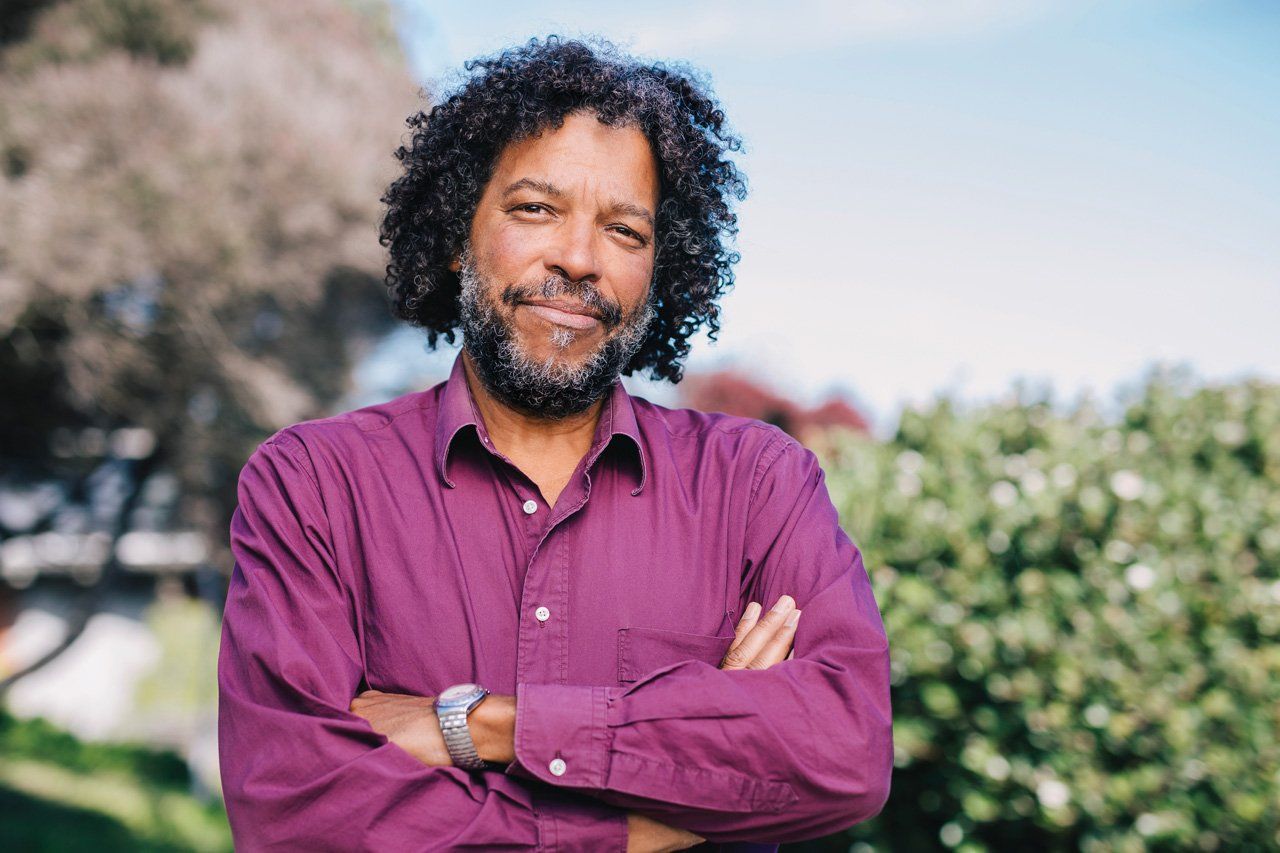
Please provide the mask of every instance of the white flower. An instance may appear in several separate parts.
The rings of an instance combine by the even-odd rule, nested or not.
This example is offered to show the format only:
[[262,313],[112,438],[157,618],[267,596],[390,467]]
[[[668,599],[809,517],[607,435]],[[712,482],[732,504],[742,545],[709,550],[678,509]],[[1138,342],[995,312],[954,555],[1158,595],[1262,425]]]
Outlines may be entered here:
[[907,450],[898,454],[896,458],[896,463],[899,469],[906,472],[917,473],[923,468],[924,460],[923,456],[919,452],[912,450]]
[[[993,554],[1002,554],[1006,552],[1011,544],[1010,538],[1006,532],[997,529],[992,531],[987,538],[987,546],[989,551]],[[1276,593],[1277,601],[1280,601],[1280,582],[1277,582],[1277,589]]]
[[954,847],[958,845],[963,841],[964,835],[963,829],[956,822],[947,822],[940,830],[939,837],[943,844],[949,847]]
[[1136,454],[1141,454],[1146,452],[1152,446],[1152,441],[1149,435],[1145,432],[1139,430],[1131,433],[1128,437],[1127,444],[1129,452]]
[[1224,446],[1233,448],[1243,443],[1247,435],[1246,427],[1241,423],[1236,421],[1226,421],[1215,424],[1212,432],[1216,440]]
[[1012,506],[1018,500],[1018,493],[1017,489],[1013,484],[1006,480],[999,480],[990,487],[989,495],[992,501],[997,505],[1003,507]]
[[1156,580],[1156,572],[1148,565],[1141,563],[1136,563],[1125,569],[1125,580],[1130,587],[1136,590],[1144,590],[1150,588]]
[[896,478],[896,485],[900,494],[909,497],[914,497],[919,495],[922,490],[922,483],[921,479],[917,474],[910,472],[900,472]]
[[1094,703],[1087,707],[1084,712],[1085,721],[1091,726],[1096,728],[1100,728],[1106,725],[1110,717],[1110,712],[1105,706],[1099,703]]
[[1122,469],[1115,472],[1110,479],[1111,489],[1116,496],[1123,500],[1134,500],[1141,496],[1145,484],[1141,475],[1134,471],[1126,469]]
[[1004,462],[1004,471],[1006,475],[1011,478],[1019,478],[1028,468],[1028,464],[1026,458],[1020,454],[1014,454],[1007,457]]
[[1064,489],[1068,488],[1074,485],[1077,479],[1077,475],[1075,467],[1069,463],[1064,462],[1058,464],[1052,469],[1051,476],[1054,483],[1057,487]]
[[1067,786],[1059,780],[1053,779],[1046,779],[1037,785],[1036,794],[1042,805],[1050,809],[1056,809],[1065,806],[1070,800],[1070,792]]
[[1135,820],[1135,827],[1140,834],[1146,836],[1154,835],[1161,830],[1163,822],[1158,815],[1151,813],[1143,813]]
[[1026,471],[1020,479],[1021,490],[1027,494],[1033,495],[1040,493],[1045,487],[1047,483],[1047,479],[1044,473],[1038,469],[1033,468]]
[[947,505],[937,498],[930,498],[922,504],[921,513],[923,518],[927,521],[933,524],[940,524],[946,521],[948,514]]
[[997,755],[992,755],[985,763],[985,772],[992,779],[998,781],[1002,781],[1008,778],[1011,770],[1011,765],[1003,756]]
[[1129,561],[1133,557],[1135,550],[1131,544],[1123,540],[1115,539],[1107,541],[1103,549],[1104,554],[1109,561],[1116,563],[1124,563]]

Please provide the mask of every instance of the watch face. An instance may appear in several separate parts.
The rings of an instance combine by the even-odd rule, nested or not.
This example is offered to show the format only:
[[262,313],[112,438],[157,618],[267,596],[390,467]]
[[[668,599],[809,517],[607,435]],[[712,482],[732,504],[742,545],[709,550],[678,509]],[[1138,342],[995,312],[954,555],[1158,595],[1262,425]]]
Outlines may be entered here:
[[439,695],[439,700],[447,702],[458,700],[475,692],[479,689],[478,685],[471,683],[464,683],[451,686]]

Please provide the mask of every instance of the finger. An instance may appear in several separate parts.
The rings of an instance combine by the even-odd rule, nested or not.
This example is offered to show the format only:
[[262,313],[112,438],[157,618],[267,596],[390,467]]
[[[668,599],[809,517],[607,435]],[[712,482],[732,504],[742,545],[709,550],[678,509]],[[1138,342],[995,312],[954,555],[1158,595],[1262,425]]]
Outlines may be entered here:
[[793,609],[787,613],[783,624],[765,644],[763,648],[751,662],[748,668],[757,669],[766,669],[784,660],[791,649],[801,611],[797,609]]
[[794,600],[791,596],[783,594],[771,610],[761,616],[754,627],[746,635],[738,645],[726,653],[721,668],[726,670],[747,668],[763,648],[766,643],[783,624],[787,612],[794,608]]
[[735,629],[735,638],[729,649],[735,648],[756,624],[762,608],[759,603],[753,601],[748,604],[744,612]]

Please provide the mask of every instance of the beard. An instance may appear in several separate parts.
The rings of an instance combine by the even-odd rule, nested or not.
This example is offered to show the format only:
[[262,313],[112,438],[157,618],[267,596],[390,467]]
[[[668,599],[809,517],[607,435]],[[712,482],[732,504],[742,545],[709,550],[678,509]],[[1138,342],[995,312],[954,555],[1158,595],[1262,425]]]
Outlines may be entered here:
[[[584,411],[607,393],[644,341],[656,313],[650,298],[627,315],[618,304],[604,297],[592,282],[573,282],[556,274],[535,285],[511,284],[502,289],[499,302],[507,308],[504,313],[487,296],[497,290],[493,281],[479,270],[468,246],[462,253],[459,275],[461,287],[459,306],[464,345],[486,390],[506,405],[531,416],[554,420]],[[553,355],[539,361],[521,348],[511,316],[519,303],[528,299],[552,299],[569,296],[598,313],[606,336],[585,360],[575,365]],[[549,337],[554,347],[562,353],[578,338],[578,331],[554,325]]]

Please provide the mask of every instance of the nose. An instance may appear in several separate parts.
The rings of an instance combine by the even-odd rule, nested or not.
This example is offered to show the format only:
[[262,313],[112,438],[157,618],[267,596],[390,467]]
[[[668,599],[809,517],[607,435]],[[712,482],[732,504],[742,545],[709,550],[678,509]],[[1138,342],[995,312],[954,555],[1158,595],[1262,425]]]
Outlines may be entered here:
[[545,256],[545,264],[549,271],[555,272],[572,282],[590,281],[597,284],[602,273],[597,231],[594,224],[585,217],[571,217],[561,224],[547,248]]

